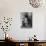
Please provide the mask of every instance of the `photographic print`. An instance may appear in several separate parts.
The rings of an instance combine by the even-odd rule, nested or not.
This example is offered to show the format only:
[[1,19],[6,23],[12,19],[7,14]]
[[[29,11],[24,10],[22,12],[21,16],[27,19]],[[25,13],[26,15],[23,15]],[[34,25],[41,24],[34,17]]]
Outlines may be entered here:
[[22,28],[32,28],[32,12],[22,12],[21,15],[22,24],[21,25]]

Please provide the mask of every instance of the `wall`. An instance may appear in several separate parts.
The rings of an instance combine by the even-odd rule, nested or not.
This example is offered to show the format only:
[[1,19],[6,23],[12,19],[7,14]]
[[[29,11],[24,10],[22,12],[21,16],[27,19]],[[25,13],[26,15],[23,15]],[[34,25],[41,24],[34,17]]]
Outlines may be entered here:
[[[45,14],[46,10],[46,8],[43,3],[43,7],[36,8],[36,9],[30,6],[29,1],[27,0],[0,0],[0,18],[4,16],[9,17],[13,17],[13,20],[12,25],[10,31],[7,32],[9,33],[15,38],[18,40],[26,40],[30,38],[28,37],[32,37],[35,33],[36,34],[38,39],[41,40],[42,40],[46,39],[45,36],[46,32],[45,34],[46,27],[45,29],[46,25],[45,27],[45,20],[46,22],[45,18],[46,12]],[[21,20],[20,15],[21,17],[21,12],[28,12],[26,11],[34,13],[33,14],[33,21],[32,19],[33,23],[33,27],[29,29],[22,29],[21,26]],[[0,30],[0,35],[2,35],[1,33],[5,34],[1,31]],[[2,38],[5,39],[1,36],[0,37],[1,40]]]

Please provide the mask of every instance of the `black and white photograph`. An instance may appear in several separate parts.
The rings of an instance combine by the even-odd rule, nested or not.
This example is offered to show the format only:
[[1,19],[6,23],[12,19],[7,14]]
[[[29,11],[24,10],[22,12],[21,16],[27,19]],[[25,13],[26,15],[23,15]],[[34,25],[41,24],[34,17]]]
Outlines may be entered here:
[[32,12],[22,12],[21,15],[22,24],[21,25],[22,28],[32,28]]

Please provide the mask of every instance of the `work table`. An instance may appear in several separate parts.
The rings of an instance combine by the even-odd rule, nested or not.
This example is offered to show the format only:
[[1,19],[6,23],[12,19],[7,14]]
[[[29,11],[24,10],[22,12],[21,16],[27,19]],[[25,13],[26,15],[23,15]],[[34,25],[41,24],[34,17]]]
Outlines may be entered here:
[[46,40],[36,40],[38,41],[30,40],[7,40],[5,41],[17,42],[27,42],[25,43],[30,42],[37,42],[46,43]]
[[[12,45],[15,46],[16,45],[17,46],[23,45],[23,46],[40,46],[41,45],[41,46],[46,46],[46,40],[33,41],[33,40],[32,41],[29,41],[29,40],[9,40],[9,39],[6,39],[6,40],[0,40],[0,43],[2,43],[2,42],[7,45],[10,45],[10,46]],[[5,43],[4,42],[5,42]],[[3,45],[3,44],[2,45]]]
[[33,41],[25,40],[17,40],[12,42],[43,42],[44,43],[45,42],[46,44],[46,40],[41,40],[35,41],[31,40]]
[[28,41],[30,40],[11,40],[8,39],[4,40],[0,40],[0,42],[8,41],[15,42],[41,42],[46,43],[46,40],[40,40],[36,41],[32,40]]

